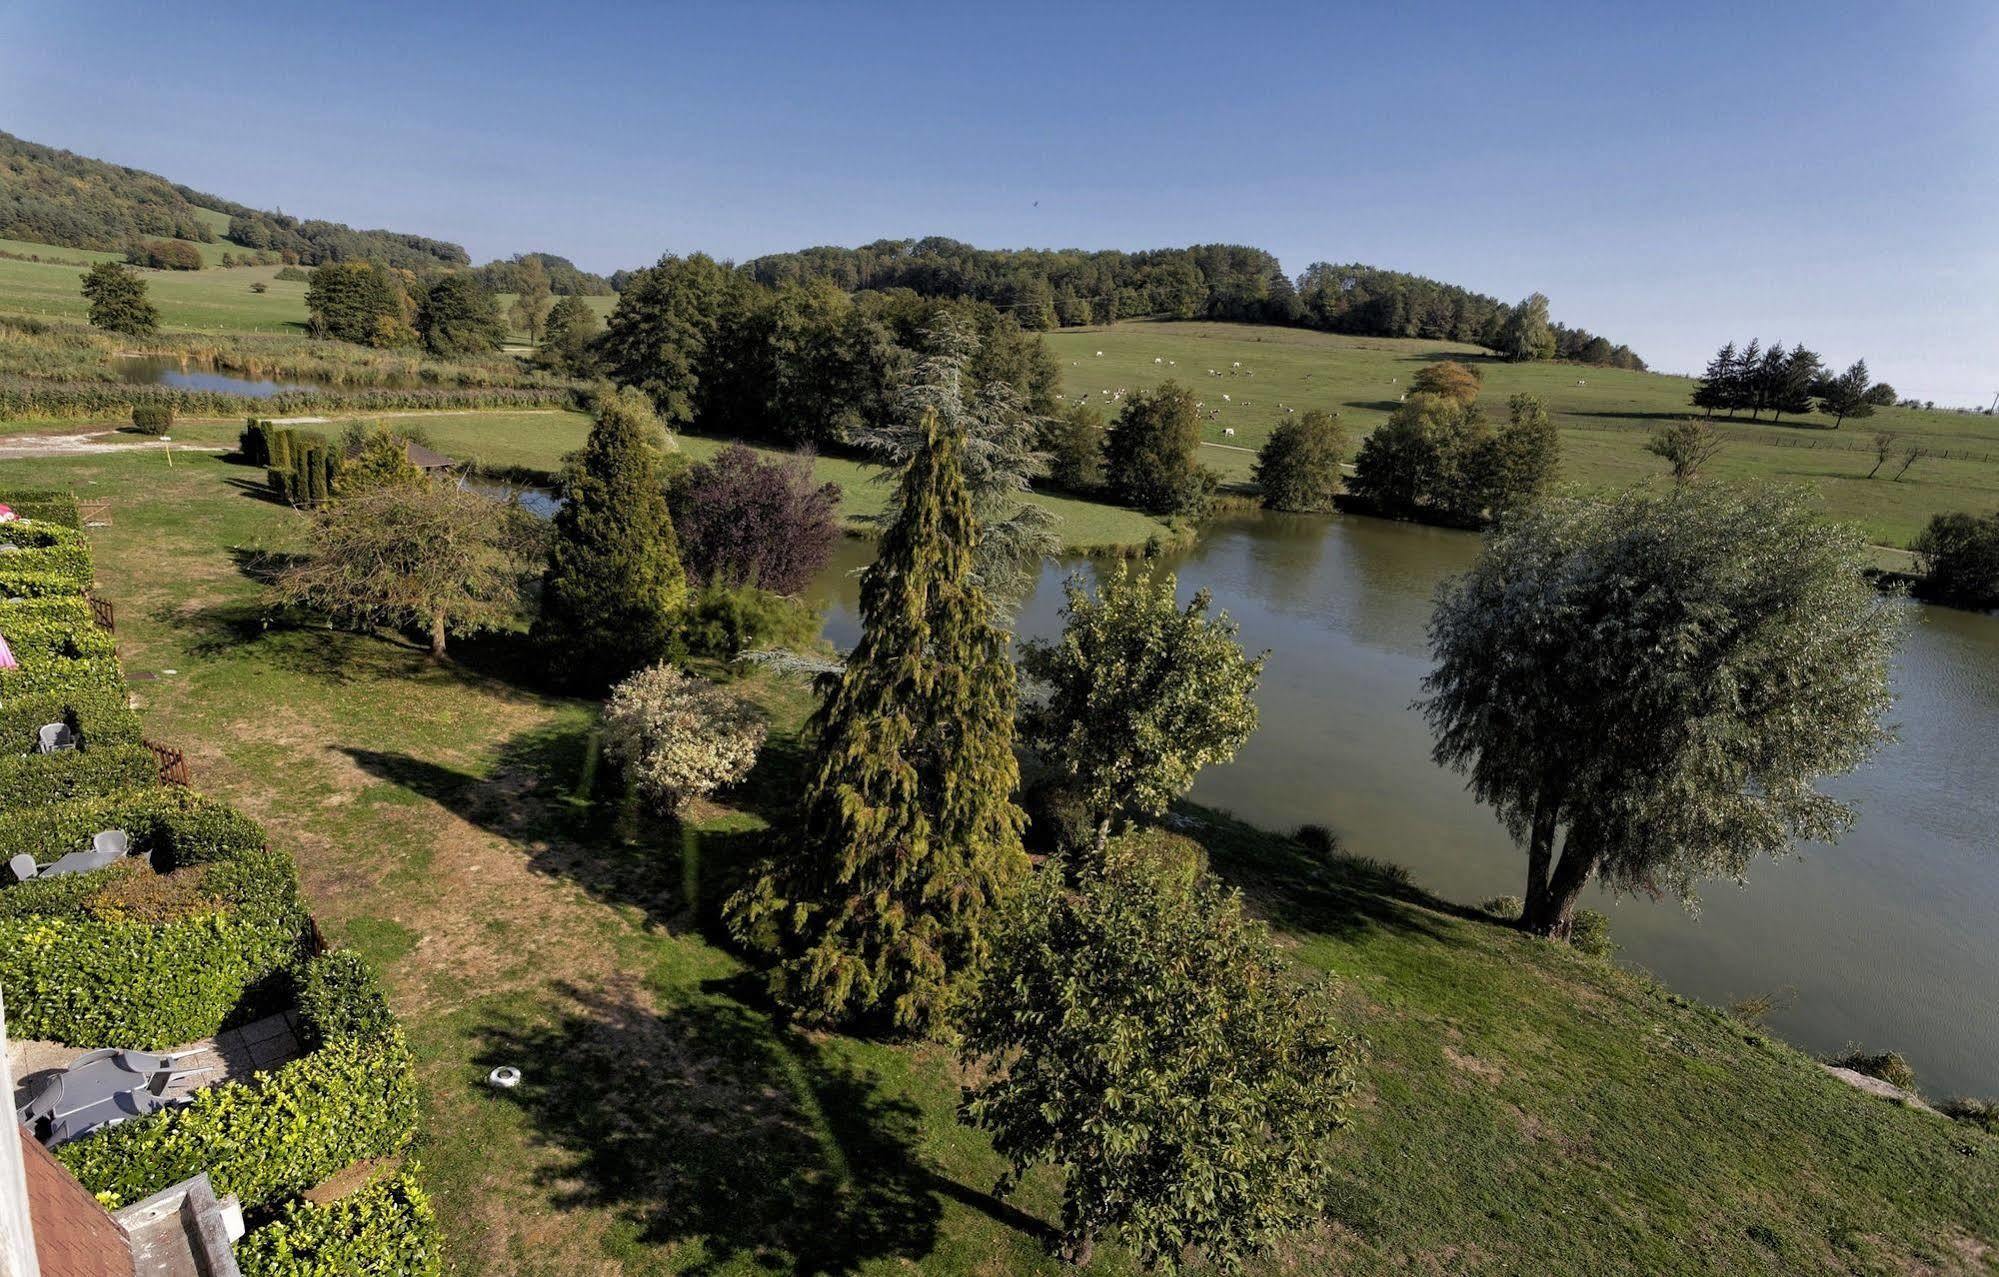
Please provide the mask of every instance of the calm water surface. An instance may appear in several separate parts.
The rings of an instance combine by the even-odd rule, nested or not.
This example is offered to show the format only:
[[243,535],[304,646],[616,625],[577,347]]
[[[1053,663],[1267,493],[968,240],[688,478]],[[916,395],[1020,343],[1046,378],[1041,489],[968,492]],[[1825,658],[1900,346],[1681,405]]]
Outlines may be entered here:
[[163,385],[185,390],[237,394],[263,398],[286,392],[313,389],[312,385],[299,382],[280,382],[208,368],[169,356],[132,355],[118,357],[112,362],[121,379],[128,384]]
[[[1674,989],[1716,1004],[1770,992],[1788,999],[1768,1023],[1807,1050],[1824,1053],[1851,1041],[1907,1054],[1930,1094],[1999,1094],[1999,619],[1912,604],[1911,625],[1893,670],[1900,741],[1829,790],[1858,806],[1859,825],[1839,843],[1753,866],[1750,885],[1710,884],[1697,918],[1670,902],[1599,897],[1588,902],[1610,914],[1623,960],[1650,969]],[[1204,586],[1240,624],[1246,647],[1272,650],[1259,696],[1262,726],[1234,763],[1204,772],[1192,796],[1274,830],[1315,822],[1337,831],[1347,849],[1405,865],[1424,887],[1461,902],[1522,891],[1525,858],[1455,776],[1431,764],[1426,726],[1410,707],[1428,666],[1424,630],[1438,582],[1471,563],[1478,541],[1470,535],[1373,520],[1259,516],[1209,525],[1199,546],[1176,559],[1183,597]],[[858,635],[856,569],[872,554],[864,543],[846,542],[820,583],[828,637],[845,649]],[[1021,633],[1044,636],[1058,632],[1063,567],[1050,566],[1020,616]]]

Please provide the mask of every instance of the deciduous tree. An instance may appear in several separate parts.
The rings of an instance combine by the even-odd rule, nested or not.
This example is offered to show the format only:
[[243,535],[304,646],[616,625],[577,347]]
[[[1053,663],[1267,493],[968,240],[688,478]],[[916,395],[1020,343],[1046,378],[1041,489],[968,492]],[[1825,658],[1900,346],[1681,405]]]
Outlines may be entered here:
[[469,273],[445,273],[429,286],[417,308],[416,327],[431,354],[449,358],[488,353],[497,350],[507,335],[494,297],[479,285]]
[[1156,514],[1198,513],[1212,487],[1212,476],[1205,476],[1196,459],[1200,438],[1198,411],[1193,393],[1171,379],[1152,390],[1130,392],[1107,436],[1105,454],[1106,485],[1119,502]]
[[1345,1123],[1355,1088],[1360,1045],[1342,1028],[1325,985],[1301,982],[1261,924],[1248,917],[1240,893],[1223,889],[1194,858],[1120,839],[1103,865],[1086,868],[1072,890],[1058,869],[1044,869],[1009,908],[988,971],[964,1018],[963,1055],[983,1080],[966,1089],[961,1115],[989,1133],[1009,1168],[1000,1190],[1008,1193],[1034,1166],[1051,1165],[1062,1173],[1062,1255],[1077,1265],[1088,1265],[1099,1236],[1120,1240],[1144,1266],[1176,1271],[1189,1249],[1226,1272],[1319,1216],[1334,1151],[1328,1138]]
[[89,322],[94,327],[133,336],[149,336],[156,332],[159,324],[159,312],[148,300],[146,283],[136,272],[121,264],[113,262],[98,262],[82,275],[82,294],[89,303]]
[[1282,420],[1259,450],[1253,473],[1265,506],[1282,511],[1304,512],[1332,510],[1342,479],[1341,467],[1347,443],[1335,415],[1314,409]]
[[1690,900],[1699,881],[1710,876],[1742,877],[1757,854],[1780,855],[1797,839],[1832,840],[1852,821],[1848,806],[1814,788],[1819,778],[1852,770],[1889,736],[1879,719],[1889,703],[1887,667],[1899,627],[1898,611],[1862,574],[1868,558],[1864,537],[1850,527],[1822,522],[1790,492],[1691,485],[1665,495],[1634,491],[1606,500],[1566,498],[1544,503],[1494,533],[1473,569],[1449,585],[1429,626],[1435,668],[1424,682],[1437,762],[1467,773],[1474,795],[1493,807],[1529,855],[1523,926],[1542,935],[1566,936],[1582,889],[1594,879],[1615,890],[1671,890]]
[[672,817],[681,814],[687,803],[743,778],[753,766],[766,734],[766,724],[757,709],[742,697],[707,680],[692,676],[667,663],[639,671],[614,688],[604,710],[605,745],[608,753],[647,796]]
[[1122,562],[1104,575],[1094,596],[1077,575],[1066,581],[1065,629],[1057,643],[1031,641],[1022,645],[1023,672],[1046,688],[1046,696],[1023,714],[1022,735],[1096,822],[1099,847],[1107,839],[1113,819],[1122,813],[1158,814],[1190,787],[1202,767],[1230,760],[1256,727],[1259,712],[1253,699],[1264,657],[1249,658],[1236,641],[1236,627],[1225,612],[1209,617],[1210,595],[1199,591],[1184,608],[1176,603],[1176,578],[1170,573],[1148,574]]
[[1647,440],[1646,451],[1668,462],[1676,485],[1684,485],[1698,479],[1703,468],[1719,454],[1724,445],[1721,435],[1705,420],[1690,418],[1659,429]]
[[753,586],[782,595],[804,590],[829,558],[840,531],[836,518],[840,487],[814,481],[809,455],[768,462],[743,445],[733,444],[707,462],[694,464],[674,485],[670,501],[687,571],[699,585]]

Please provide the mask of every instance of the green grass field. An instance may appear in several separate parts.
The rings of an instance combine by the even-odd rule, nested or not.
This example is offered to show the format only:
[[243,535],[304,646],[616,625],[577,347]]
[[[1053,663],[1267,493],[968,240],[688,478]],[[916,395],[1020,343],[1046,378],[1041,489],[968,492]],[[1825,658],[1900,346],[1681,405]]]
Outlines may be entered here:
[[[460,660],[438,665],[396,638],[265,625],[259,586],[245,573],[259,551],[295,546],[303,518],[259,495],[256,473],[210,454],[183,454],[170,471],[155,452],[6,461],[0,483],[67,486],[112,501],[110,526],[92,530],[101,594],[117,606],[119,644],[154,737],[187,750],[197,785],[241,805],[297,855],[309,904],[328,935],[380,964],[417,1056],[428,1116],[422,1156],[456,1273],[552,1277],[825,1273],[957,1277],[1064,1273],[1040,1248],[1058,1191],[1045,1173],[1005,1203],[989,1195],[1001,1167],[988,1143],[953,1120],[960,1078],[948,1050],[789,1030],[773,1018],[744,959],[717,941],[713,908],[756,835],[796,794],[805,691],[762,674],[740,683],[772,716],[773,737],[751,782],[680,830],[639,820],[593,776],[595,707],[534,690],[507,644],[459,645]],[[1352,861],[1314,859],[1296,844],[1191,810],[1222,874],[1243,887],[1303,969],[1332,977],[1369,1051],[1355,1123],[1339,1138],[1336,1180],[1322,1223],[1252,1270],[1260,1274],[1988,1274],[1999,1251],[1999,1139],[1860,1095],[1753,1028],[1622,972],[1427,899]],[[525,1068],[525,1086],[500,1094],[481,1082],[501,1062]],[[1131,1275],[1130,1256],[1105,1246],[1090,1272]],[[507,424],[523,451],[536,423]]]
[[[305,283],[276,280],[277,266],[202,269],[198,271],[143,270],[149,296],[161,313],[163,329],[192,332],[303,333],[306,319]],[[0,258],[0,312],[79,321],[87,318],[87,306],[80,292],[81,267],[71,265]],[[82,250],[0,244],[15,251],[121,260],[118,254],[87,254]],[[261,295],[250,290],[253,283],[265,282],[268,290]],[[217,245],[197,245],[207,251]],[[220,246],[235,252],[233,244]]]
[[[1464,358],[1485,373],[1482,401],[1492,416],[1504,418],[1506,398],[1521,391],[1541,396],[1563,434],[1562,480],[1589,486],[1617,486],[1660,477],[1664,464],[1642,450],[1652,429],[1690,414],[1688,378],[1559,364],[1509,364],[1455,343],[1348,337],[1291,329],[1203,323],[1127,322],[1108,328],[1059,331],[1045,338],[1060,362],[1067,394],[1110,405],[1106,390],[1148,388],[1171,377],[1189,387],[1217,419],[1205,422],[1203,460],[1230,480],[1247,481],[1256,449],[1283,415],[1283,408],[1336,410],[1355,444],[1391,413],[1414,372],[1437,358]],[[1723,480],[1796,482],[1815,488],[1828,515],[1860,524],[1877,542],[1905,546],[1935,512],[1999,510],[1999,419],[1977,415],[1889,408],[1833,432],[1830,419],[1815,415],[1777,425],[1721,421],[1728,445],[1709,472]],[[1899,482],[1890,480],[1898,461],[1872,481],[1865,477],[1874,464],[1873,435],[1885,429],[1933,450]]]

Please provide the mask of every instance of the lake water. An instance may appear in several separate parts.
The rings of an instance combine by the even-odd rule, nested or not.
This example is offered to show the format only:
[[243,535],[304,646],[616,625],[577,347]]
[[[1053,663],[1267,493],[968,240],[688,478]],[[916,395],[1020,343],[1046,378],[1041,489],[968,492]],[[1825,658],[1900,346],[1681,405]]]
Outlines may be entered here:
[[170,356],[133,355],[118,357],[112,362],[121,379],[128,384],[163,385],[185,390],[234,394],[263,398],[290,391],[311,390],[314,386],[300,382],[280,382],[208,368]]
[[[1810,1052],[1830,1052],[1850,1041],[1906,1054],[1929,1094],[1999,1094],[1999,619],[1912,604],[1912,622],[1893,669],[1900,740],[1855,774],[1829,783],[1828,790],[1858,806],[1859,824],[1839,843],[1753,866],[1747,887],[1710,883],[1698,918],[1669,901],[1585,897],[1609,914],[1622,960],[1651,970],[1674,990],[1720,1005],[1751,995],[1778,993],[1784,1002],[1767,1023]],[[1270,829],[1317,823],[1336,831],[1346,849],[1406,866],[1423,887],[1464,903],[1522,891],[1525,857],[1455,776],[1430,763],[1427,727],[1410,706],[1429,667],[1424,632],[1438,582],[1469,564],[1479,545],[1472,535],[1375,520],[1262,515],[1208,525],[1198,546],[1175,558],[1183,598],[1202,586],[1240,623],[1246,647],[1272,650],[1258,698],[1262,725],[1234,763],[1204,772],[1191,796]],[[819,584],[829,638],[844,649],[858,637],[857,586],[852,572],[872,556],[867,543],[845,541]],[[1060,630],[1061,578],[1073,568],[1050,566],[1019,616],[1020,632],[1045,637]]]

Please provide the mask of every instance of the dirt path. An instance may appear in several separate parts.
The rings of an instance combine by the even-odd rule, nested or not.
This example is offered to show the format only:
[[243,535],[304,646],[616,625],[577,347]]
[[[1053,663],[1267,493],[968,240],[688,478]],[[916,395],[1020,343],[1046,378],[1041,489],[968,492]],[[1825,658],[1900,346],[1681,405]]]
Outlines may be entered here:
[[170,437],[126,442],[102,442],[104,437],[120,433],[112,428],[106,430],[59,434],[35,434],[0,436],[0,459],[77,455],[91,455],[148,450],[162,451],[172,448],[182,451],[221,452],[227,450],[219,446],[176,444],[170,443]]

